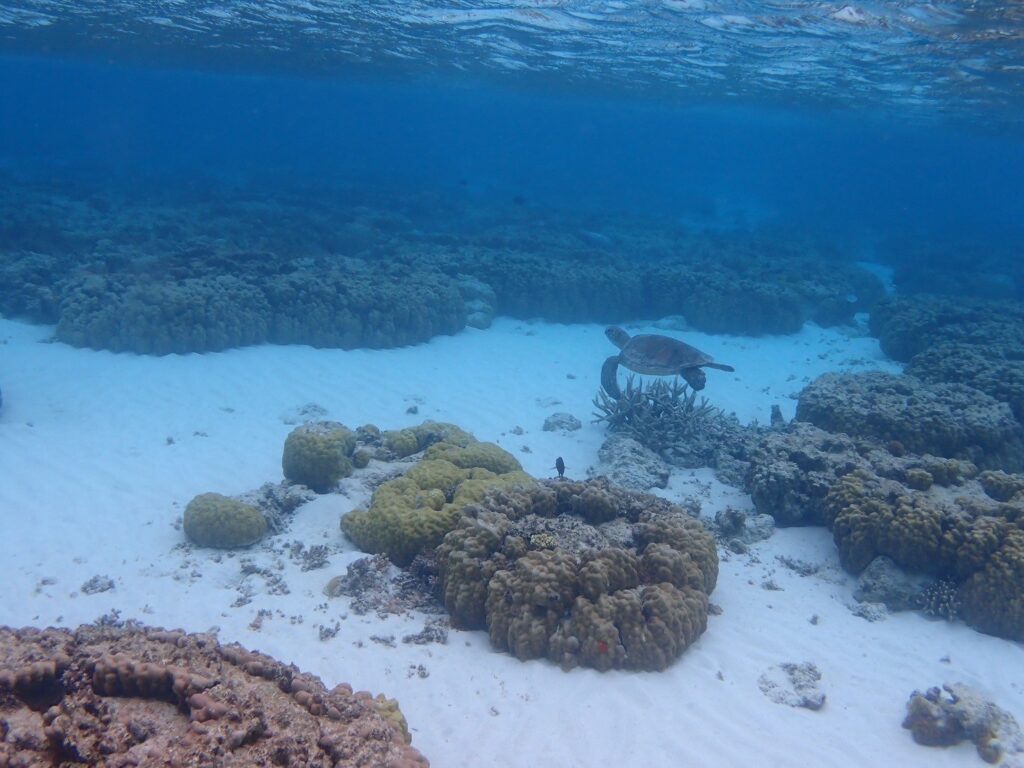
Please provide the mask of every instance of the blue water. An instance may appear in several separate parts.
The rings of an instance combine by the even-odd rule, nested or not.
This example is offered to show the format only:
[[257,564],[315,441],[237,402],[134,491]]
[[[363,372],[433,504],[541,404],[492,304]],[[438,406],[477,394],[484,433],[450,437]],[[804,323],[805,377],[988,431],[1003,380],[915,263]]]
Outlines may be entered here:
[[440,207],[424,215],[455,228],[476,210],[543,213],[580,212],[595,218],[640,214],[699,230],[750,229],[827,241],[836,251],[864,260],[955,262],[983,257],[1012,269],[1023,227],[1024,119],[1021,20],[1014,6],[972,3],[841,4],[678,1],[658,4],[514,3],[504,7],[427,3],[339,6],[320,3],[4,3],[0,12],[0,174],[61,188],[130,189],[134,195],[192,195],[227,188],[257,195],[301,194],[322,203],[343,188],[348,206],[394,194],[431,196]]

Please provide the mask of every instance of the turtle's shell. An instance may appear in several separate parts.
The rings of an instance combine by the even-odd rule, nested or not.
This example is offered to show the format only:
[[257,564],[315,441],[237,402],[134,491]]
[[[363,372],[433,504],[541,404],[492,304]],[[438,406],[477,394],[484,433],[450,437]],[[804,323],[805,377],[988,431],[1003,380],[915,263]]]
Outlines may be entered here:
[[637,373],[653,375],[670,375],[678,373],[682,369],[699,367],[712,362],[712,358],[705,353],[683,342],[666,336],[649,334],[633,335],[621,349],[619,363]]

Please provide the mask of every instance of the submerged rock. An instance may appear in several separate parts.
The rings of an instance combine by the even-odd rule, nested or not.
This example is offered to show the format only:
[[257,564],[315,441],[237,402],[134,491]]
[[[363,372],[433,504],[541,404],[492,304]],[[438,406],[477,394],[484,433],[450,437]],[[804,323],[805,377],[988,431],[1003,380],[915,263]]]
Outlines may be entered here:
[[881,603],[889,610],[895,612],[914,609],[920,606],[920,595],[931,579],[926,576],[909,574],[899,568],[893,560],[887,557],[882,556],[874,558],[860,576],[853,597],[860,603]]
[[612,434],[603,444],[598,453],[599,463],[587,472],[592,476],[605,476],[615,484],[632,490],[645,491],[651,488],[666,488],[671,471],[665,461],[653,451],[645,447],[639,441],[621,434]]
[[543,431],[574,431],[579,430],[582,426],[581,421],[570,413],[562,412],[556,412],[546,418],[543,424]]

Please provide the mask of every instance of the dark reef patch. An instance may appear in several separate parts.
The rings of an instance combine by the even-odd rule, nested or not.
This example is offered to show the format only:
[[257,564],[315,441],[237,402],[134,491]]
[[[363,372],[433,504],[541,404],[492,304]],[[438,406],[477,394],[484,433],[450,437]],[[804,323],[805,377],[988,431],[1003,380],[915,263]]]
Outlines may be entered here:
[[743,230],[729,234],[688,231],[674,224],[627,218],[607,224],[608,235],[599,248],[577,234],[587,222],[559,214],[541,222],[527,212],[478,214],[472,225],[455,231],[420,200],[385,199],[359,204],[290,197],[252,199],[214,194],[186,201],[53,191],[13,184],[0,195],[0,220],[11,214],[0,236],[0,313],[57,325],[57,338],[71,345],[150,354],[201,352],[269,342],[347,348],[379,348],[406,345],[471,326],[486,327],[495,313],[560,322],[614,322],[633,317],[684,315],[691,326],[702,331],[753,335],[795,332],[809,319],[829,326],[845,322],[883,296],[882,284],[868,272],[802,244]]
[[319,678],[235,644],[221,645],[212,634],[192,634],[139,627],[83,626],[75,630],[0,627],[0,764],[7,766],[126,765],[192,766],[199,765],[298,765],[371,766],[379,768],[424,768],[427,760],[411,746],[408,727],[396,701],[354,690],[345,683],[328,690]]

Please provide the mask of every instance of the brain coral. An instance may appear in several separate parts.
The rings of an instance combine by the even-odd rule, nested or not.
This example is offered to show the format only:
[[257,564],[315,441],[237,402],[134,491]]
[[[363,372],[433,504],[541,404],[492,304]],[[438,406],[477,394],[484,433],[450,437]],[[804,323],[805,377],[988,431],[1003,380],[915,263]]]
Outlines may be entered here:
[[353,469],[351,458],[356,444],[356,434],[341,424],[336,422],[320,421],[303,424],[293,429],[286,439],[282,457],[282,465],[284,476],[288,481],[305,485],[319,493],[327,493],[341,479],[351,474]]
[[184,531],[189,539],[200,546],[223,548],[245,547],[258,541],[267,531],[267,522],[262,512],[253,506],[216,493],[204,493],[193,498],[186,507],[183,518]]
[[236,645],[221,646],[213,636],[155,629],[84,626],[76,630],[0,627],[0,765],[35,767],[78,765],[183,767],[188,766],[365,766],[369,768],[423,768],[428,762],[411,746],[405,721],[393,700],[354,692],[345,683],[328,690],[317,677]]
[[492,489],[482,500],[466,508],[456,527],[436,550],[444,601],[456,626],[487,629],[493,645],[522,659],[548,658],[568,669],[580,665],[600,669],[664,670],[706,629],[709,595],[717,580],[718,560],[713,538],[690,513],[659,498],[618,488],[601,478],[585,482],[546,481],[528,488]]
[[[463,507],[468,503],[479,500],[489,488],[533,484],[533,479],[522,471],[515,458],[495,445],[474,442],[465,447],[442,442],[434,444],[428,452],[436,450],[435,455],[447,458],[424,458],[402,476],[384,483],[374,492],[368,508],[353,510],[342,517],[341,527],[345,534],[365,552],[386,554],[395,564],[405,565],[426,548],[436,546],[455,525]],[[460,461],[458,466],[447,457]]]

